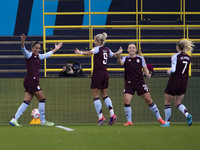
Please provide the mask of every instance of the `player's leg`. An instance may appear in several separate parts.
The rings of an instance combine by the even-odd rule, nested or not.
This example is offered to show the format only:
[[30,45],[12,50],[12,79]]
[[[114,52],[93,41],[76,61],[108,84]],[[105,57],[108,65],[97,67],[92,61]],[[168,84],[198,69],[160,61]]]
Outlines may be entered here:
[[175,105],[185,116],[187,118],[188,126],[191,126],[192,124],[192,115],[188,113],[188,111],[186,107],[181,103],[183,98],[184,98],[184,94],[180,95],[175,96]]
[[173,97],[175,97],[169,94],[165,93],[165,109],[164,107],[165,117],[166,125],[170,126],[170,122],[171,112],[171,104],[173,100]]
[[44,95],[41,89],[40,91],[34,92],[34,94],[37,98],[39,100],[39,104],[38,107],[40,115],[41,125],[48,126],[52,126],[55,124],[53,122],[49,122],[45,120],[45,104],[46,100]]
[[107,92],[107,88],[102,90],[101,91],[101,95],[105,103],[105,104],[109,110],[110,116],[110,118],[109,125],[115,124],[114,123],[117,118],[117,117],[114,113],[112,102],[110,98],[108,96]]
[[162,124],[166,123],[165,122],[161,117],[158,109],[156,105],[153,101],[149,92],[146,93],[142,95],[140,95],[145,101],[147,105],[148,105],[150,109],[156,117],[158,121]]
[[132,122],[132,111],[130,103],[131,103],[131,98],[132,100],[133,95],[128,93],[124,93],[123,98],[124,96],[124,109],[127,121],[126,125],[125,123],[124,126],[133,125]]
[[22,126],[20,125],[19,125],[17,121],[21,116],[27,108],[28,107],[30,103],[32,98],[33,98],[34,95],[32,93],[26,92],[25,91],[24,100],[22,104],[21,104],[17,111],[15,115],[10,122],[11,125],[16,126]]
[[105,117],[103,116],[102,109],[102,104],[99,98],[100,93],[100,89],[94,88],[96,89],[91,89],[92,91],[93,98],[94,102],[94,106],[98,116],[99,120],[98,119],[98,124],[99,126],[103,125],[104,120],[105,122]]

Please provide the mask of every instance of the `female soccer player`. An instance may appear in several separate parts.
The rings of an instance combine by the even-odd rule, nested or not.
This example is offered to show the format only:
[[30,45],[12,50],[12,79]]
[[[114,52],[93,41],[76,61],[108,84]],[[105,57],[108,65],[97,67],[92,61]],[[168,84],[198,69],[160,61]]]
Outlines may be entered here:
[[161,126],[165,127],[169,127],[170,125],[171,110],[171,106],[170,106],[173,100],[173,98],[175,98],[174,101],[176,107],[184,114],[187,119],[187,123],[189,127],[190,126],[192,125],[192,115],[188,113],[188,111],[185,106],[181,103],[187,88],[188,80],[188,74],[189,66],[191,59],[191,58],[187,53],[186,55],[187,52],[191,53],[193,50],[194,44],[190,41],[183,39],[184,40],[180,40],[176,45],[176,49],[178,53],[173,55],[171,59],[171,69],[167,70],[167,73],[171,75],[166,88],[165,91],[165,119],[166,123]]
[[115,114],[114,113],[112,102],[110,98],[108,96],[107,91],[109,83],[108,84],[109,80],[107,69],[107,62],[110,56],[111,57],[117,57],[120,53],[120,51],[113,53],[109,48],[105,47],[104,48],[105,41],[107,37],[107,35],[104,31],[104,33],[95,35],[94,38],[94,43],[95,47],[92,50],[88,51],[81,51],[77,49],[75,51],[76,54],[89,55],[95,54],[94,55],[94,67],[92,76],[91,81],[91,88],[93,96],[94,101],[94,105],[99,118],[98,123],[99,126],[103,125],[104,120],[105,122],[105,117],[103,116],[102,109],[102,104],[100,100],[99,95],[101,94],[102,97],[106,105],[109,110],[110,114],[110,118],[109,125],[115,124],[114,123],[117,118]]
[[[130,44],[129,43],[128,48],[129,55],[122,58],[120,57],[118,57],[118,64],[122,66],[123,65],[124,65],[125,71],[125,80],[124,99],[124,110],[126,115],[127,121],[127,123],[123,125],[126,126],[133,125],[132,120],[132,114],[131,105],[130,107],[131,100],[136,90],[137,92],[137,94],[142,97],[145,101],[147,105],[149,105],[150,110],[152,111],[158,120],[161,124],[164,124],[165,122],[161,117],[158,109],[156,105],[153,101],[151,97],[147,86],[145,82],[144,83],[143,73],[142,69],[144,69],[144,72],[148,79],[149,78],[151,77],[147,68],[144,57],[143,57],[137,54],[140,52],[136,49],[136,45],[134,44]],[[122,50],[121,46],[119,50]]]
[[14,126],[20,126],[17,121],[29,105],[34,95],[39,101],[39,105],[38,107],[40,115],[41,125],[48,126],[53,126],[54,124],[53,122],[49,122],[45,120],[45,104],[46,100],[44,95],[40,87],[39,82],[39,74],[40,60],[45,59],[51,56],[51,55],[62,47],[62,43],[56,44],[55,43],[55,48],[51,51],[47,53],[43,54],[39,54],[40,48],[41,47],[39,42],[36,41],[32,42],[31,47],[32,52],[28,52],[25,47],[24,43],[25,43],[26,36],[23,34],[22,33],[21,40],[21,47],[24,55],[26,59],[26,63],[27,71],[24,81],[25,93],[24,100],[20,107],[18,109],[14,117],[10,122],[11,125]]

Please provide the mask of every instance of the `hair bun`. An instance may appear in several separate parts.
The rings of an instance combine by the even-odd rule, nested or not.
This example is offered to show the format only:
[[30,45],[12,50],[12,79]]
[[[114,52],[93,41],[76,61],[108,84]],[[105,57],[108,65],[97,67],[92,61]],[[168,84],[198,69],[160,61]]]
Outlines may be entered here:
[[103,32],[102,35],[103,39],[105,40],[107,37],[107,33]]

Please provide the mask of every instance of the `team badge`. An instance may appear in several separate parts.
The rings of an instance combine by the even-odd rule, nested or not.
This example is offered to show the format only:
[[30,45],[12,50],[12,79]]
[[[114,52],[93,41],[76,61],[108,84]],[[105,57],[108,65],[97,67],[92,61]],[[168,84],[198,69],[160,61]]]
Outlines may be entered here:
[[37,86],[37,89],[40,90],[40,86]]
[[141,62],[139,61],[141,60],[137,59],[137,63]]

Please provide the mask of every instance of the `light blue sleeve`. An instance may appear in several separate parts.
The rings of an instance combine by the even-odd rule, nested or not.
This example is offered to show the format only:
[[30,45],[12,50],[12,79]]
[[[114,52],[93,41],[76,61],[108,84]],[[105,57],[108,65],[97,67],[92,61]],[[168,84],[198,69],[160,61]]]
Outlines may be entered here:
[[173,74],[176,70],[177,58],[177,54],[176,54],[172,56],[171,61],[171,65],[170,74],[172,72]]
[[50,51],[44,54],[39,54],[40,61],[41,60],[45,59],[49,57],[53,54],[53,53],[54,52]]
[[147,65],[146,64],[144,57],[140,57],[142,58],[142,66],[143,68]]
[[90,51],[93,51],[93,54],[95,54],[99,53],[99,47],[101,46],[97,46],[95,47]]
[[32,52],[28,52],[25,47],[21,47],[22,51],[23,51],[23,55],[24,55],[26,59],[28,59],[32,56]]
[[125,62],[127,56],[125,56],[120,59],[124,62]]
[[113,57],[113,53],[109,48],[110,54],[109,52],[109,57]]

